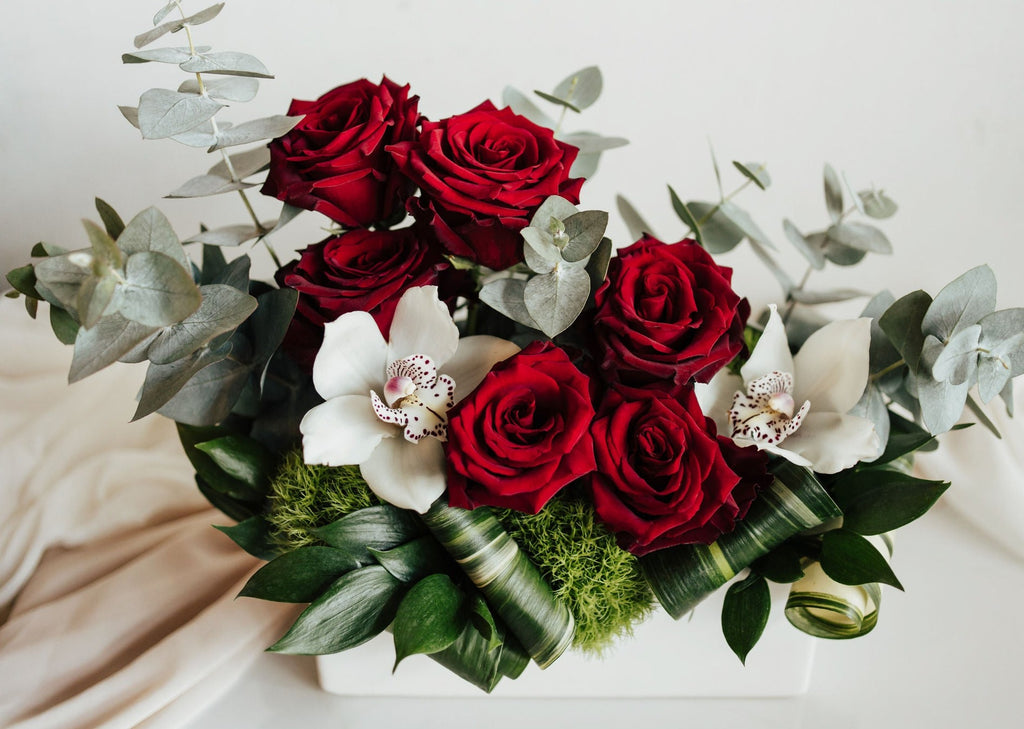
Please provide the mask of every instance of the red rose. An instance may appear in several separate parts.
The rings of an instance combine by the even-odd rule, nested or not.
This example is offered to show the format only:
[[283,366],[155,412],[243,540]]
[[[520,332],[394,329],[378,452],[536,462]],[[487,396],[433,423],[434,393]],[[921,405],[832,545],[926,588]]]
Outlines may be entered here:
[[415,227],[388,231],[352,230],[308,247],[300,253],[300,258],[285,265],[275,274],[279,285],[297,290],[300,294],[295,314],[283,345],[295,361],[309,370],[322,341],[324,324],[352,311],[366,311],[372,315],[383,335],[387,338],[396,306],[402,294],[409,288],[437,284],[440,271],[449,267],[424,240],[423,231]]
[[583,179],[568,179],[569,170],[578,152],[577,148],[556,140],[551,130],[537,125],[507,108],[497,109],[488,101],[467,113],[437,122],[424,121],[421,134],[416,140],[394,144],[388,148],[398,165],[421,189],[422,200],[411,201],[410,210],[420,219],[434,227],[439,239],[448,252],[496,269],[506,268],[522,260],[522,243],[518,231],[527,225],[533,213],[548,196],[559,195],[576,204]]
[[739,448],[726,438],[717,438],[714,422],[704,416],[691,389],[678,398],[656,390],[622,392],[610,389],[593,426],[597,468],[590,481],[597,515],[612,530],[617,532],[621,546],[638,555],[680,544],[697,543],[708,544],[732,529],[737,519],[745,515],[758,489],[772,481],[767,472],[767,457],[755,447]]
[[571,362],[565,352],[550,342],[533,342],[518,354],[497,364],[472,394],[460,401],[449,413],[447,452],[447,477],[450,505],[465,508],[489,505],[537,513],[560,488],[595,469],[595,459],[589,428],[595,412],[588,393],[588,379]]
[[642,239],[620,252],[610,263],[607,279],[595,294],[594,332],[602,352],[600,367],[607,381],[645,389],[655,386],[677,394],[694,380],[705,383],[744,348],[743,332],[750,309],[747,299],[741,299],[731,288],[732,269],[717,265],[706,251],[692,239],[668,245],[646,234]]
[[288,114],[306,116],[290,132],[270,143],[271,159],[269,174],[261,192],[303,209],[316,210],[346,227],[366,227],[377,222],[388,221],[402,212],[405,200],[413,191],[411,183],[398,172],[390,156],[383,150],[387,144],[416,138],[418,96],[408,97],[409,86],[400,87],[385,77],[379,86],[364,79],[335,88],[313,102],[293,100]]

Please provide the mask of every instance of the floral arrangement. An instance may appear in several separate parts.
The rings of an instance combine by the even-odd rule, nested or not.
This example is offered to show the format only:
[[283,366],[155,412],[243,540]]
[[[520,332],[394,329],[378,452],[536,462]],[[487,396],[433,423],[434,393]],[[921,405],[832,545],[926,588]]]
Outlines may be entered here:
[[[877,293],[857,318],[829,321],[819,306],[865,296],[860,290],[808,290],[808,275],[828,265],[849,266],[892,247],[875,223],[896,213],[896,204],[881,190],[856,191],[825,166],[826,228],[806,235],[785,220],[785,237],[808,261],[799,283],[776,263],[769,237],[733,199],[741,189],[771,184],[765,165],[734,162],[743,184],[727,196],[717,162],[718,201],[686,201],[669,187],[671,203],[684,227],[677,242],[663,242],[624,197],[618,209],[636,241],[617,250],[605,233],[609,213],[577,207],[601,154],[626,140],[563,128],[566,119],[595,103],[603,83],[596,67],[580,70],[536,98],[556,109],[557,122],[519,90],[438,121],[424,118],[410,89],[391,80],[347,82],[313,101],[294,101],[286,114],[231,125],[217,117],[225,105],[251,100],[270,73],[254,56],[195,45],[192,30],[218,16],[222,3],[188,16],[176,0],[162,7],[124,62],[175,64],[188,75],[178,89],[150,89],[122,113],[148,139],[168,139],[217,154],[220,161],[167,196],[239,195],[251,221],[180,237],[155,207],[124,221],[107,202],[96,200],[102,224],[85,221],[88,246],[74,250],[39,243],[32,262],[6,277],[33,316],[45,301],[56,337],[75,348],[69,379],[75,382],[115,362],[149,363],[135,418],[156,412],[174,420],[202,493],[237,524],[220,528],[244,549],[266,561],[240,593],[250,598],[309,604],[270,651],[319,655],[346,650],[388,629],[394,636],[396,662],[423,653],[485,691],[534,662],[545,668],[570,647],[600,652],[660,606],[678,619],[728,582],[721,621],[726,642],[742,661],[754,649],[771,611],[768,581],[792,584],[784,611],[795,628],[828,639],[862,636],[877,623],[882,583],[903,589],[891,567],[892,531],[924,514],[949,485],[911,476],[911,458],[957,424],[966,406],[986,428],[985,405],[1012,408],[1012,379],[1024,371],[1024,311],[995,309],[995,276],[986,265],[971,270],[932,295]],[[746,242],[779,281],[783,296],[758,317],[714,257]],[[330,220],[328,235],[282,265],[270,240],[301,211],[315,211]],[[251,243],[263,245],[278,267],[274,283],[249,280],[249,255],[224,256],[224,248]],[[245,192],[262,183],[261,192],[284,203],[276,220],[259,220]],[[150,48],[152,42],[181,31],[187,46]]]

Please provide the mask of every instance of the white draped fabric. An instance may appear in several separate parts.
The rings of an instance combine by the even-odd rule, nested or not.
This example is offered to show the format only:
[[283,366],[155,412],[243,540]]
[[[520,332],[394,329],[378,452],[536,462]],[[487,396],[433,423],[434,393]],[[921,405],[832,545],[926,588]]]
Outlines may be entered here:
[[[0,300],[0,507],[0,614],[11,613],[0,627],[0,725],[19,727],[173,727],[188,722],[238,678],[259,652],[285,630],[297,608],[234,597],[257,563],[209,525],[227,520],[206,505],[195,489],[189,464],[180,451],[172,424],[156,416],[128,425],[144,367],[116,366],[69,388],[64,385],[71,351],[55,342],[45,322],[28,320],[15,301]],[[991,408],[1005,438],[996,441],[979,426],[947,436],[941,453],[921,459],[922,475],[954,481],[945,499],[1010,552],[1024,559],[1024,420],[1014,422],[1000,416],[1000,405]]]

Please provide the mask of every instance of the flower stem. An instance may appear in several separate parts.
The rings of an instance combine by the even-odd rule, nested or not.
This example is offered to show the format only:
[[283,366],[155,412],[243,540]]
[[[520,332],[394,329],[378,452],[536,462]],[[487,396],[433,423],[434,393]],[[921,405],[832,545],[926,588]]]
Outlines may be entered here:
[[899,360],[887,366],[878,372],[870,375],[870,381],[876,381],[893,371],[899,369],[907,364],[903,358],[900,358]]

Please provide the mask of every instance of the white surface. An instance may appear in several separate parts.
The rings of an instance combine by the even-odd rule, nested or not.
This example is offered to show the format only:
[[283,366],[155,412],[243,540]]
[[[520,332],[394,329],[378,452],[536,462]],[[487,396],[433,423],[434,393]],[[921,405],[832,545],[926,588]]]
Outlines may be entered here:
[[[318,689],[313,659],[272,655],[262,656],[229,694],[216,701],[189,729],[340,726],[347,729],[405,727],[449,729],[476,726],[498,729],[528,726],[622,727],[627,726],[690,726],[705,729],[815,729],[866,729],[1000,727],[1019,726],[1020,655],[1024,652],[1024,632],[1019,623],[1019,606],[1024,597],[1024,563],[1000,552],[991,541],[941,506],[901,532],[893,565],[908,590],[906,595],[885,587],[878,627],[869,635],[853,641],[818,642],[808,695],[798,699],[607,700],[426,699],[367,698],[352,699],[326,694]],[[675,664],[661,666],[668,674],[676,670]]]
[[[543,672],[532,662],[518,680],[502,679],[491,696],[502,698],[576,698],[785,697],[800,695],[807,690],[816,643],[813,638],[792,631],[781,611],[789,589],[774,590],[775,607],[758,648],[743,666],[729,650],[721,634],[720,619],[724,590],[715,593],[697,607],[691,619],[674,620],[661,610],[637,629],[633,638],[620,641],[603,660],[569,651]],[[385,634],[353,650],[317,659],[320,686],[330,692],[349,697],[372,696],[480,698],[482,692],[422,655],[407,658],[391,676],[395,656],[392,635]]]

